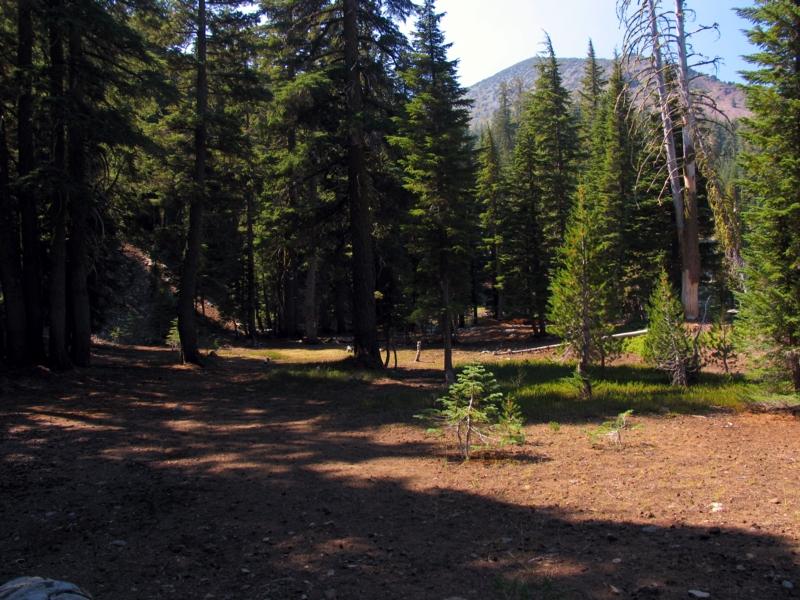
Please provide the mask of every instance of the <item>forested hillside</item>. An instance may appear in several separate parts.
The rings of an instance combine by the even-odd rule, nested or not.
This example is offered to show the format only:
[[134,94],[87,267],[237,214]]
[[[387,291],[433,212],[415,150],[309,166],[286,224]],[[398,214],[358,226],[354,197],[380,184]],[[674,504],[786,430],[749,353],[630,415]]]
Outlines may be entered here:
[[[479,127],[487,122],[498,108],[500,100],[500,87],[503,82],[516,93],[517,90],[528,91],[533,87],[536,75],[536,66],[541,59],[537,57],[532,57],[511,66],[469,87],[468,97],[473,100],[472,119],[473,127]],[[738,119],[749,114],[743,90],[734,84],[722,81],[713,75],[698,74],[692,85],[697,89],[705,91],[723,113],[731,120]],[[578,93],[585,65],[585,58],[558,58],[559,68],[562,74],[564,85],[573,95]],[[607,77],[611,69],[613,61],[609,59],[598,58],[597,61]]]

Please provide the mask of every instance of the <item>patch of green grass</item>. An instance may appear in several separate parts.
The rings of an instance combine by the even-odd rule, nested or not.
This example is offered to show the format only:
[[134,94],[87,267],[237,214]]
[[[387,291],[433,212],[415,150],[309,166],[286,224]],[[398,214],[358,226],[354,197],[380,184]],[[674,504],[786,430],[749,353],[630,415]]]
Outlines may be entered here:
[[602,373],[599,369],[592,370],[593,394],[592,400],[582,400],[572,380],[572,365],[540,361],[527,361],[500,365],[494,370],[504,393],[513,393],[528,420],[541,422],[586,420],[613,415],[632,409],[638,414],[662,414],[666,412],[686,414],[707,412],[720,409],[741,410],[746,407],[748,398],[755,385],[742,378],[733,378],[712,374],[702,374],[698,383],[687,388],[671,387],[662,372],[642,366],[628,365],[607,367]]
[[643,354],[646,337],[645,335],[638,335],[640,336],[625,338],[622,341],[622,352],[624,353],[633,354],[642,358]]

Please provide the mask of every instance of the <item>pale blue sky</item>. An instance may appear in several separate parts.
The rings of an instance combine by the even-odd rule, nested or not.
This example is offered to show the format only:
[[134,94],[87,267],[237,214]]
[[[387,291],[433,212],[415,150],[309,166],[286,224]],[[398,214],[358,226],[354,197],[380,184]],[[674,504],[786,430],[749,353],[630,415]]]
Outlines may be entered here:
[[[437,0],[437,10],[448,13],[441,22],[448,41],[454,43],[449,56],[460,59],[460,73],[462,85],[471,85],[517,62],[538,54],[542,50],[543,31],[550,33],[557,56],[563,57],[585,57],[589,36],[593,41],[598,57],[610,58],[622,40],[615,9],[616,0]],[[720,37],[709,31],[695,41],[696,49],[707,55],[720,56],[723,60],[717,75],[725,81],[740,81],[737,71],[747,67],[739,56],[752,50],[742,31],[748,24],[733,12],[733,8],[749,5],[749,0],[687,0],[687,7],[697,11],[696,24],[719,23]],[[664,0],[666,7],[673,4],[671,0]]]

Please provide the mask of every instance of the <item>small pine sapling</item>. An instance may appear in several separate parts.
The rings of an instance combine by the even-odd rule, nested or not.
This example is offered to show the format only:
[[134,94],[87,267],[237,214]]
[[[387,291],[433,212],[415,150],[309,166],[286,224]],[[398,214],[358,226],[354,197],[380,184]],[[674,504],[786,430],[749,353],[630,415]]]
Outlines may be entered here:
[[432,421],[436,426],[428,430],[437,433],[442,427],[455,431],[459,450],[465,460],[469,459],[473,441],[477,437],[485,446],[494,443],[501,445],[510,443],[519,444],[524,443],[523,420],[519,407],[511,396],[504,397],[493,374],[482,365],[467,365],[459,374],[455,382],[449,387],[446,395],[436,401],[438,406],[414,416],[418,418]]
[[672,386],[688,386],[699,372],[700,364],[696,341],[692,339],[684,326],[683,309],[674,293],[666,272],[662,270],[658,283],[651,297],[648,309],[649,325],[644,344],[643,357],[646,361],[658,369],[670,374]]
[[184,359],[181,342],[178,327],[178,318],[176,317],[171,322],[169,331],[166,338],[166,341],[169,347],[179,353],[179,359],[182,363]]
[[730,374],[731,365],[737,361],[737,355],[734,342],[734,336],[733,325],[725,319],[724,313],[721,313],[717,321],[708,332],[704,340],[710,359],[721,365],[726,375]]
[[606,421],[596,428],[588,432],[593,445],[601,438],[605,438],[611,440],[616,446],[623,446],[623,439],[622,435],[625,430],[631,431],[640,428],[639,424],[633,425],[629,420],[633,412],[632,408],[617,415],[614,420]]

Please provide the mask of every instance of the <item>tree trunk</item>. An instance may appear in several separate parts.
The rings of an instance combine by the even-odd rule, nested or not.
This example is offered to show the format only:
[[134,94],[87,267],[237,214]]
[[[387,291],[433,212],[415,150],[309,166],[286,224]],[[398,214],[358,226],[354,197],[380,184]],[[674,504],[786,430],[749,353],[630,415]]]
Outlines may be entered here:
[[682,241],[682,298],[686,319],[697,320],[699,316],[699,287],[701,272],[699,242],[699,229],[697,199],[697,173],[695,143],[696,125],[692,98],[689,87],[689,72],[685,30],[683,0],[676,0],[676,15],[679,62],[679,86],[683,107],[683,119],[682,136],[685,214],[686,223]]
[[[26,307],[26,315],[24,323],[27,333],[27,347],[32,361],[41,362],[45,357],[43,335],[44,324],[43,309],[42,273],[37,201],[33,188],[28,178],[34,169],[35,156],[34,151],[32,115],[33,109],[32,82],[32,52],[34,41],[32,19],[32,10],[33,0],[18,0],[18,45],[17,64],[20,80],[17,121],[18,155],[18,171],[20,183],[17,189],[17,194],[22,222],[22,273]],[[60,4],[53,4],[50,18],[55,19],[61,18],[61,14],[52,14],[60,10]]]
[[81,32],[73,22],[69,24],[69,92],[71,100],[72,111],[67,129],[68,151],[68,168],[70,185],[68,207],[70,219],[70,232],[68,248],[69,260],[69,280],[70,306],[72,315],[71,330],[71,357],[73,364],[82,367],[89,367],[91,356],[91,317],[88,287],[89,259],[88,238],[89,204],[90,200],[86,182],[86,167],[84,130],[87,124],[81,117],[83,102],[82,62],[83,58]]
[[22,275],[20,248],[19,216],[16,207],[13,205],[9,187],[9,156],[6,138],[5,122],[0,107],[0,281],[2,285],[5,316],[6,343],[4,348],[0,347],[0,359],[5,348],[7,354],[8,363],[12,365],[24,365],[29,359],[27,342],[26,307]]
[[344,254],[344,247],[337,248],[336,259],[334,286],[335,321],[336,333],[340,335],[347,331],[348,300],[349,292],[346,276],[345,278],[346,262]]
[[287,260],[284,289],[283,308],[284,321],[283,322],[283,334],[289,338],[296,338],[298,334],[298,329],[297,325],[298,319],[298,280],[297,270],[294,257],[287,252],[288,257]]
[[254,195],[250,191],[247,195],[246,217],[247,221],[246,227],[247,245],[247,263],[246,276],[247,280],[246,303],[246,311],[247,333],[250,339],[254,342],[256,335],[257,309],[257,302],[255,268],[254,227],[255,211]]
[[363,105],[361,75],[359,63],[358,16],[358,0],[343,0],[344,65],[347,75],[346,90],[347,117],[349,122],[348,141],[348,193],[352,250],[354,330],[354,351],[357,362],[368,368],[380,369],[382,365],[378,344],[375,293],[375,269],[372,244],[367,175],[365,163],[365,145],[362,118]]
[[60,370],[69,368],[70,361],[67,349],[66,260],[66,215],[67,211],[64,186],[65,174],[65,144],[63,107],[64,103],[63,90],[65,72],[63,42],[63,33],[61,29],[63,4],[61,0],[51,0],[50,6],[49,41],[50,56],[49,77],[50,93],[53,109],[51,130],[52,134],[52,149],[51,166],[53,186],[52,213],[52,230],[50,257],[50,283],[49,298],[50,310],[49,333],[49,361],[52,367]]
[[314,250],[308,260],[308,264],[304,289],[304,341],[308,343],[318,343],[318,319],[317,296],[317,279],[319,263],[319,256]]
[[661,49],[661,36],[658,29],[658,16],[655,9],[654,0],[647,0],[648,6],[650,30],[653,42],[653,56],[666,154],[669,180],[675,215],[676,231],[680,250],[682,267],[682,300],[686,318],[695,319],[699,316],[699,246],[697,232],[696,186],[694,206],[686,207],[684,203],[684,191],[682,187],[674,137],[674,125],[671,114],[664,72],[664,67]]
[[189,214],[189,225],[178,299],[178,326],[184,361],[196,364],[201,364],[194,302],[200,266],[204,203],[205,197],[206,142],[207,82],[207,72],[206,57],[207,52],[206,29],[206,0],[198,0],[196,51],[197,70],[196,95],[195,159],[194,184]]
[[793,388],[796,393],[800,393],[800,354],[794,352],[789,358],[789,367]]
[[440,321],[443,339],[444,361],[445,384],[450,385],[455,382],[455,374],[452,359],[452,320],[450,310],[450,298],[449,283],[445,277],[442,282],[442,291],[443,309]]

